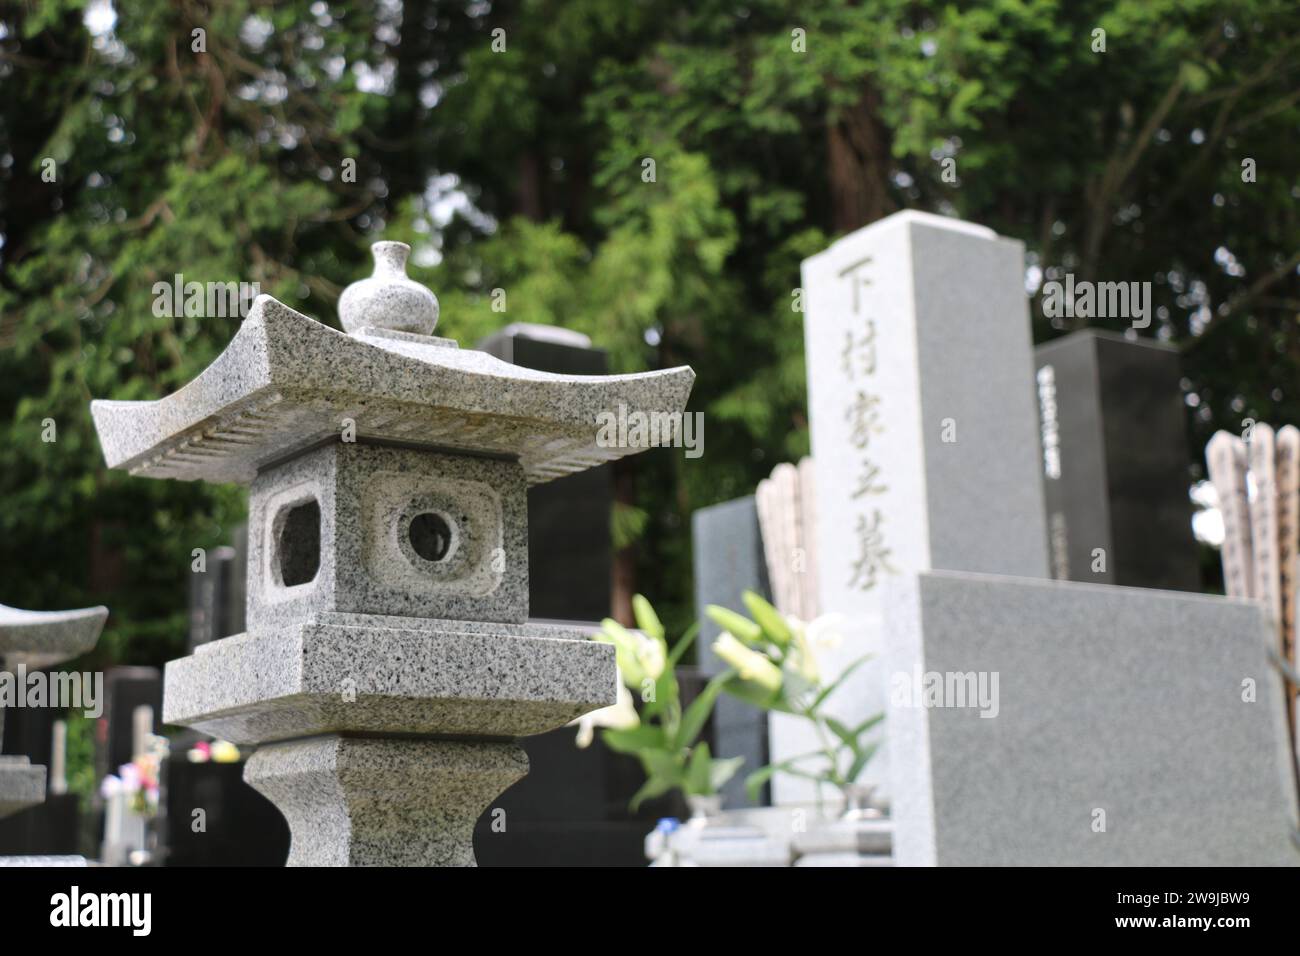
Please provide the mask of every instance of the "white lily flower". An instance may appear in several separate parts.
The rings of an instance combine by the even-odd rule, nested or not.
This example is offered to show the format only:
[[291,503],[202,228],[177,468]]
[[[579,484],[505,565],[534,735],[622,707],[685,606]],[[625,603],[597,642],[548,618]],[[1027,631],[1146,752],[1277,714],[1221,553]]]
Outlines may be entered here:
[[742,679],[756,683],[770,691],[775,692],[781,688],[782,678],[780,669],[766,656],[744,645],[732,635],[724,632],[712,646],[713,651],[720,659],[734,667]]
[[818,617],[804,626],[807,639],[812,648],[818,651],[832,651],[839,648],[843,643],[842,629],[845,621],[845,615],[837,613],[828,613]]

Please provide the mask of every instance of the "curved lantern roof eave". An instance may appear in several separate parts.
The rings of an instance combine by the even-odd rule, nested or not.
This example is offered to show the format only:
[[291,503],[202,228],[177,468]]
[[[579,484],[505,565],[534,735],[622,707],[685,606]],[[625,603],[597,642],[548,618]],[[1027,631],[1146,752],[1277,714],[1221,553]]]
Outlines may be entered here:
[[146,477],[250,483],[260,468],[340,436],[350,420],[358,439],[518,459],[532,485],[644,450],[646,446],[610,446],[600,441],[602,416],[677,415],[684,411],[695,376],[689,366],[629,375],[591,376],[558,375],[511,365],[481,351],[460,349],[450,339],[378,329],[341,333],[264,295],[258,298],[230,344],[200,375],[170,396],[150,402],[94,400],[91,410],[108,466]]
[[21,663],[29,667],[47,667],[78,656],[91,650],[97,642],[108,615],[108,609],[102,606],[62,611],[31,611],[0,605],[0,657],[10,666]]

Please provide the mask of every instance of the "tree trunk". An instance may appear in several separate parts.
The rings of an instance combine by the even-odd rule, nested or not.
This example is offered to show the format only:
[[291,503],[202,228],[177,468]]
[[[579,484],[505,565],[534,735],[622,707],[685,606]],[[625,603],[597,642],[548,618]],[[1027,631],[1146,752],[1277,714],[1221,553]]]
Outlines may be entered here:
[[894,204],[889,194],[890,134],[879,118],[880,97],[874,87],[867,86],[856,106],[827,121],[827,170],[832,204],[831,219],[833,232],[850,232],[885,216],[894,210]]

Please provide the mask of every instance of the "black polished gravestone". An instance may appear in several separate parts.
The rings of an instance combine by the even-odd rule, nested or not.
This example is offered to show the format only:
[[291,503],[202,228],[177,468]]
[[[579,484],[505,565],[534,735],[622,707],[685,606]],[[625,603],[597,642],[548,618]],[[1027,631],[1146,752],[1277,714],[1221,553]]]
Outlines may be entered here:
[[[486,811],[475,826],[474,851],[480,867],[514,866],[581,867],[604,866],[646,866],[644,840],[663,816],[685,820],[688,808],[677,791],[645,802],[633,813],[628,803],[645,781],[644,773],[635,757],[613,752],[601,744],[599,730],[590,746],[581,750],[575,745],[576,727],[567,727],[523,740],[531,766],[530,774],[508,789]],[[677,672],[684,708],[697,697],[707,682],[696,667],[679,667]]]
[[[692,517],[696,611],[700,628],[697,640],[698,658],[707,677],[720,672],[727,666],[712,653],[711,648],[721,630],[704,612],[711,603],[745,613],[741,597],[749,589],[770,600],[771,595],[755,496],[748,496],[696,510]],[[721,789],[725,806],[733,809],[755,805],[744,788],[744,777],[769,762],[768,714],[725,694],[718,698],[712,720],[712,752],[719,757],[744,756],[743,768]],[[756,805],[768,804],[769,788],[765,784]]]
[[[189,762],[185,753],[199,742],[211,739],[194,731],[184,730],[173,736],[164,779],[166,809],[161,837],[165,866],[279,866],[285,863],[289,848],[289,831],[286,821],[272,803],[243,781],[244,762]],[[230,545],[209,550],[203,568],[191,572],[189,592],[189,649],[244,632],[246,620],[247,524],[233,527]]]
[[247,529],[245,524],[236,529],[234,546],[222,546],[210,550],[201,569],[191,571],[189,587],[189,615],[188,648],[191,654],[197,646],[228,636],[243,632],[245,628],[245,586],[247,551]]
[[164,783],[167,803],[165,819],[165,866],[283,866],[289,853],[290,835],[286,820],[271,802],[243,781],[244,762],[189,762],[177,746],[165,766]]
[[[668,799],[648,802],[636,815],[629,812],[628,801],[645,780],[635,759],[607,750],[597,733],[590,747],[580,750],[575,745],[576,728],[567,727],[521,740],[532,766],[529,774],[503,794],[480,820],[475,831],[475,854],[480,866],[644,866],[643,840],[659,816],[680,814],[685,808]],[[609,615],[612,567],[611,516],[613,501],[611,469],[604,465],[528,489],[529,608],[532,619],[596,624]],[[586,336],[551,326],[513,324],[479,342],[478,348],[502,360],[527,368],[561,374],[587,375],[608,373],[607,353],[592,346]]]
[[[529,579],[529,611],[532,618],[598,622],[610,613],[612,550],[610,524],[613,501],[611,468],[606,464],[528,489]],[[591,347],[588,337],[560,328],[516,323],[482,340],[477,348],[507,362],[539,371],[576,375],[604,375],[609,370],[605,351]]]
[[[47,793],[44,802],[0,819],[0,856],[48,856],[75,855],[79,853],[80,799],[73,793]],[[26,755],[33,764],[47,767],[47,784],[52,783],[54,723],[68,716],[62,709],[48,707],[25,707],[6,709],[2,752],[7,755]]]
[[96,777],[101,780],[109,774],[116,774],[121,766],[132,761],[135,756],[135,712],[138,707],[148,705],[152,710],[153,718],[151,732],[158,735],[161,731],[162,699],[162,674],[157,668],[136,666],[119,666],[106,670],[104,680],[104,708],[96,728]]
[[1194,591],[1200,589],[1198,554],[1192,532],[1192,513],[1180,364],[1177,351],[1148,339],[1129,340],[1117,333],[1084,329],[1035,348],[1051,572],[1056,579],[1139,587]]

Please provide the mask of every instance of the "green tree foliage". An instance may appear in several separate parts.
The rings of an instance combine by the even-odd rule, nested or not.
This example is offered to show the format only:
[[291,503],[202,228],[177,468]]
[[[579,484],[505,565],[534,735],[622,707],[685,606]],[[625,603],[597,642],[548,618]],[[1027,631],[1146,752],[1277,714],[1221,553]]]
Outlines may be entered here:
[[[691,407],[707,415],[702,459],[657,450],[619,471],[622,535],[635,538],[636,589],[652,594],[670,629],[681,631],[690,615],[688,512],[745,493],[778,462],[807,452],[798,262],[837,236],[905,206],[957,214],[1026,241],[1030,264],[1047,275],[1155,282],[1158,318],[1150,331],[1184,344],[1193,446],[1244,417],[1300,421],[1300,340],[1294,132],[1300,117],[1300,13],[1291,0],[986,0],[980,3],[862,2],[519,0],[495,3],[117,0],[112,32],[88,30],[107,2],[45,0],[0,8],[0,601],[39,608],[102,600],[113,609],[104,654],[156,663],[176,653],[191,549],[220,543],[241,511],[239,491],[106,474],[87,414],[90,397],[153,398],[185,383],[226,345],[236,321],[154,315],[152,284],[178,273],[200,281],[244,280],[329,323],[342,285],[368,272],[367,242],[383,235],[416,245],[415,274],[443,299],[443,332],[468,344],[507,321],[548,321],[590,333],[620,371],[692,363],[699,376]],[[1034,311],[1039,339],[1063,332]],[[44,420],[57,422],[58,442],[40,440]],[[1242,181],[1244,159],[1255,161],[1255,182]]]

